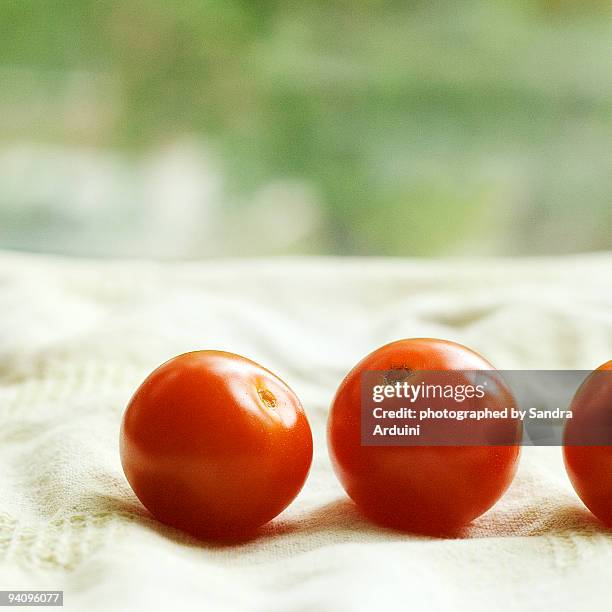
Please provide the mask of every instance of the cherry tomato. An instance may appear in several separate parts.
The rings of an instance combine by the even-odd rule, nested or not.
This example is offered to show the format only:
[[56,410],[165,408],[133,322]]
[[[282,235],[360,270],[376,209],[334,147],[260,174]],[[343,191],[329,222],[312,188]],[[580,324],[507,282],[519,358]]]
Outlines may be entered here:
[[[405,369],[409,372],[423,371],[494,370],[493,366],[478,354],[459,344],[437,339],[408,339],[391,343],[373,352],[356,365],[340,385],[332,405],[328,422],[328,445],[333,466],[344,489],[361,510],[375,522],[401,530],[433,534],[453,533],[492,507],[510,485],[516,471],[520,449],[516,444],[505,446],[365,446],[360,443],[361,383],[362,372]],[[494,372],[487,373],[500,381],[496,391],[487,393],[487,405],[492,409],[512,407],[514,401],[502,378]],[[517,421],[514,425],[520,432],[520,425]]]
[[[564,461],[569,478],[578,496],[592,513],[608,526],[612,528],[612,449],[610,437],[612,433],[612,361],[609,361],[588,376],[575,394],[571,407],[573,417],[567,422],[565,432]],[[600,436],[608,439],[604,445],[588,445],[583,442]]]
[[273,373],[244,357],[221,351],[197,351],[175,357],[157,368],[142,384],[132,398],[124,414],[120,437],[121,458],[125,474],[137,497],[158,520],[202,538],[232,539],[250,535],[260,526],[277,516],[296,496],[305,482],[312,461],[312,437],[309,424],[299,401],[293,391]]

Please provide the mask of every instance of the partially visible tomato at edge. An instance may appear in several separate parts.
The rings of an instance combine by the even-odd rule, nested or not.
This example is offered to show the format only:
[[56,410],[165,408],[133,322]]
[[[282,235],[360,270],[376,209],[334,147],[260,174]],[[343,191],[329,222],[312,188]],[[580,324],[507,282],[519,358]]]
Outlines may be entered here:
[[[328,444],[331,460],[339,480],[348,494],[365,515],[380,524],[406,531],[438,535],[451,534],[492,507],[512,482],[517,467],[520,450],[519,445],[495,446],[366,446],[361,444],[361,376],[364,372],[406,369],[410,371],[467,370],[494,370],[493,366],[481,356],[464,346],[440,339],[419,338],[396,341],[380,348],[367,356],[354,367],[341,384],[333,401],[328,421]],[[491,409],[506,407],[515,400],[500,377],[499,395],[488,394]]]
[[121,458],[126,477],[140,501],[160,521],[202,538],[229,539],[247,537],[287,507],[300,491],[308,475],[312,458],[312,437],[308,420],[296,395],[282,380],[258,364],[241,356],[221,351],[198,351],[176,356],[153,371],[134,394],[124,414],[120,437]]
[[567,422],[565,430],[564,461],[569,478],[576,492],[587,508],[607,526],[612,528],[612,447],[609,439],[606,444],[591,445],[582,443],[581,440],[588,440],[591,435],[610,438],[612,431],[612,361],[608,361],[588,376],[576,392],[571,405],[573,418]]

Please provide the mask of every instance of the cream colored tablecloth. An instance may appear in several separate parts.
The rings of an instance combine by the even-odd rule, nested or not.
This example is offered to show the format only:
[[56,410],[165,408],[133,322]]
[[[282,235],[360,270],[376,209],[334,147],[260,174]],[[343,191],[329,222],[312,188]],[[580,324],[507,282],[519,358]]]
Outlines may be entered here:
[[[175,264],[124,262],[104,263],[2,253],[0,264],[0,589],[63,589],[69,610],[254,610],[267,612],[369,610],[610,610],[612,594],[612,536],[583,508],[566,479],[559,448],[524,449],[518,477],[497,506],[466,529],[464,538],[449,540],[422,538],[381,529],[365,521],[347,499],[332,473],[326,450],[324,428],[329,402],[341,378],[358,359],[379,345],[401,337],[431,336],[457,340],[484,354],[500,368],[592,368],[612,357],[612,255],[460,262],[369,259],[288,259]],[[253,542],[234,547],[206,545],[160,525],[145,513],[124,479],[118,455],[118,431],[122,410],[134,389],[151,369],[174,354],[198,348],[219,348],[246,355],[278,373],[300,395],[313,427],[316,453],[310,478],[298,499]]]

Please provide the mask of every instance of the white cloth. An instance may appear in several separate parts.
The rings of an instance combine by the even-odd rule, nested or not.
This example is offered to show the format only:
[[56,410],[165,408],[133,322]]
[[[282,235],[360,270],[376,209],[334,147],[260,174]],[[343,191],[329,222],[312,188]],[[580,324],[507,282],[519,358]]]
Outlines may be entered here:
[[[582,506],[566,478],[559,448],[524,449],[517,478],[503,500],[466,530],[463,538],[448,540],[417,537],[379,528],[362,518],[345,496],[330,467],[325,440],[326,413],[336,387],[353,364],[370,351],[395,338],[433,336],[459,341],[486,355],[498,368],[593,368],[612,357],[612,255],[460,262],[370,259],[289,259],[169,264],[138,262],[96,262],[0,253],[0,589],[64,589],[67,610],[255,610],[259,611],[428,610],[610,610],[612,537]],[[246,355],[280,375],[300,395],[314,431],[315,455],[310,478],[297,500],[254,541],[238,547],[203,544],[157,523],[143,510],[124,478],[118,455],[118,431],[122,412],[132,392],[150,370],[173,355],[198,348],[219,348]]]

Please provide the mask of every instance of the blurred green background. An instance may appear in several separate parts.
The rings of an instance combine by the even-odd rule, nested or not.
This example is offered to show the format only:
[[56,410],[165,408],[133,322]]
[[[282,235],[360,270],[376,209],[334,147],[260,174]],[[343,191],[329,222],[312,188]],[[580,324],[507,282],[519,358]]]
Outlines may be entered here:
[[218,0],[53,0],[0,2],[0,248],[99,256],[182,258],[290,254],[431,255],[560,253],[612,249],[612,9],[606,1],[499,0],[386,2],[371,0],[291,2]]

